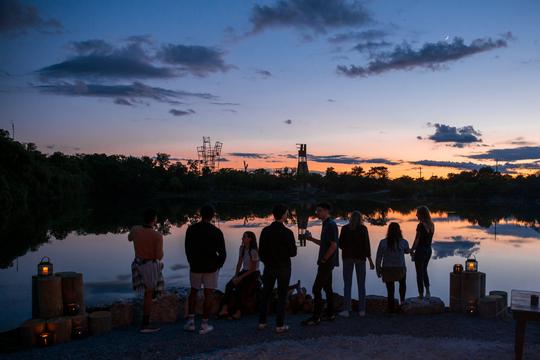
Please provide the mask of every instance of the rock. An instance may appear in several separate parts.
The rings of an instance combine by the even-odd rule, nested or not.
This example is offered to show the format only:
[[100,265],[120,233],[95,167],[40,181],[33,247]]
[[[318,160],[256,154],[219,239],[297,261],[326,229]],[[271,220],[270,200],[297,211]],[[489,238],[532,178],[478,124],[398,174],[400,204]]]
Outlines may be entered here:
[[133,303],[129,302],[116,302],[111,305],[110,309],[112,320],[112,328],[126,327],[132,325],[134,317],[134,307]]
[[174,293],[164,293],[156,299],[152,305],[152,311],[150,317],[150,321],[159,323],[162,322],[176,322],[179,316],[181,303],[180,298]]
[[445,304],[440,298],[436,297],[431,297],[429,300],[425,298],[424,299],[414,298],[407,298],[402,308],[402,309],[405,314],[416,315],[427,315],[443,313],[445,310]]
[[296,294],[293,294],[289,296],[289,301],[287,305],[287,311],[288,311],[294,314],[300,313],[304,311],[304,304],[306,300],[306,296],[305,293],[300,293]]
[[[383,296],[373,295],[367,295],[366,298],[366,312],[369,313],[383,313],[387,311],[387,297]],[[395,299],[397,305],[398,301],[399,300]]]

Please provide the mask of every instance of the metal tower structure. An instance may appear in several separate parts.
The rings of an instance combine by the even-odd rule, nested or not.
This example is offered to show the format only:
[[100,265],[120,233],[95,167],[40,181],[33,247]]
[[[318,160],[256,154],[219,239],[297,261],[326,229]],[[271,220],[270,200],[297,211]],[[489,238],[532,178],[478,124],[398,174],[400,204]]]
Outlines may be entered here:
[[221,154],[222,146],[222,142],[216,141],[213,147],[211,143],[210,137],[203,137],[203,145],[197,147],[198,158],[199,164],[201,164],[203,168],[209,168],[212,172],[219,168],[219,162]]
[[309,173],[308,165],[307,160],[307,145],[305,144],[297,144],[298,154],[297,176],[308,175]]

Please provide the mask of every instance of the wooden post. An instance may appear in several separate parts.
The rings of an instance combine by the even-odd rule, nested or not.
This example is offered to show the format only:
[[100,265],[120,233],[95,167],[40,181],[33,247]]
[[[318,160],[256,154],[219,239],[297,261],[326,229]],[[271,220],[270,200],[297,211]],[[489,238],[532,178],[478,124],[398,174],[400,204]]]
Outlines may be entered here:
[[450,275],[450,311],[455,312],[462,312],[463,308],[461,292],[461,279],[462,281],[461,273],[455,273],[451,272]]
[[477,304],[479,299],[485,296],[485,273],[479,272],[470,272],[464,271],[461,275],[461,295],[462,311],[466,311],[467,305],[471,303]]
[[89,322],[89,330],[92,335],[97,335],[105,333],[110,331],[112,327],[112,319],[110,311],[97,311],[89,314],[88,318]]
[[47,330],[53,333],[55,339],[55,343],[61,343],[66,342],[71,340],[72,329],[72,325],[70,317],[58,317],[56,318],[52,318],[47,321]]
[[20,341],[23,346],[28,347],[35,346],[38,335],[46,330],[46,320],[42,319],[32,319],[23,323],[19,328],[19,335]]
[[32,296],[33,304],[32,302],[33,316],[35,318],[42,318],[46,319],[61,316],[63,311],[61,278],[57,276],[32,276],[32,289],[33,293]]
[[71,303],[78,304],[80,308],[80,312],[85,313],[84,293],[83,282],[83,277],[81,273],[71,272],[59,272],[54,275],[61,277],[62,294],[64,310],[64,313],[66,313],[67,305]]

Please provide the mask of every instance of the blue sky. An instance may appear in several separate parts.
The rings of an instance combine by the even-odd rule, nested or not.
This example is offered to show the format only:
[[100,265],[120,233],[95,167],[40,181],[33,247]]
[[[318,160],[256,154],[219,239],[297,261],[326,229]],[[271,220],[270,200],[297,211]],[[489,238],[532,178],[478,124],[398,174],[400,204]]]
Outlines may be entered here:
[[[0,127],[9,129],[14,121],[18,140],[36,143],[44,151],[120,153],[138,155],[167,152],[178,158],[192,158],[203,134],[224,142],[224,156],[234,168],[247,158],[254,166],[272,167],[295,164],[287,155],[294,152],[296,142],[307,142],[315,170],[331,166],[344,170],[355,164],[370,167],[376,157],[392,161],[395,174],[416,174],[415,163],[420,161],[434,173],[453,171],[495,162],[485,153],[498,148],[497,158],[511,172],[527,167],[532,170],[540,168],[539,106],[540,80],[540,1],[347,1],[343,0],[245,1],[48,1],[2,0],[3,13],[0,17]],[[128,71],[128,64],[109,68],[104,59],[135,60],[155,73]],[[81,61],[74,72],[69,61]],[[232,155],[239,152],[252,154],[246,157]]]

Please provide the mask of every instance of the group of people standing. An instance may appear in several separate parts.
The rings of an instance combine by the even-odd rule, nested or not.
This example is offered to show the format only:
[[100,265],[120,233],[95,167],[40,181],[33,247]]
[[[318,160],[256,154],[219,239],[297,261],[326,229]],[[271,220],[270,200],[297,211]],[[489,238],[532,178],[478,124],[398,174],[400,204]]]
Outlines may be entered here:
[[[352,315],[352,279],[355,272],[358,289],[358,316],[365,317],[365,284],[367,264],[386,285],[388,298],[388,312],[398,312],[399,308],[394,300],[395,282],[399,283],[400,305],[405,301],[406,285],[406,271],[405,254],[409,254],[415,263],[419,298],[430,297],[429,279],[427,270],[431,252],[431,245],[435,229],[429,210],[426,206],[417,207],[416,215],[419,221],[412,248],[404,238],[399,224],[395,221],[389,224],[386,236],[378,245],[375,263],[372,259],[368,229],[362,222],[362,214],[358,211],[352,211],[348,223],[341,228],[341,233],[331,214],[331,206],[327,203],[319,203],[316,208],[316,215],[322,222],[320,238],[316,238],[307,230],[304,236],[306,240],[318,245],[317,270],[313,286],[314,307],[312,315],[301,323],[306,326],[318,325],[322,321],[333,321],[336,317],[334,306],[333,271],[340,264],[339,253],[341,248],[344,286],[344,309],[338,315],[348,317]],[[259,242],[252,231],[244,232],[239,249],[234,277],[227,283],[218,316],[233,319],[241,318],[243,295],[248,290],[256,289],[262,279],[262,290],[259,299],[259,330],[266,330],[269,303],[277,282],[277,299],[275,309],[277,333],[287,332],[290,328],[285,323],[285,309],[291,274],[291,258],[298,254],[294,234],[285,224],[289,216],[289,209],[284,205],[278,204],[272,210],[274,221],[261,231]],[[222,231],[212,223],[215,213],[213,206],[205,205],[200,210],[201,220],[187,229],[185,241],[185,250],[190,269],[190,289],[187,321],[184,327],[185,331],[196,331],[195,312],[198,291],[204,289],[203,313],[199,333],[204,335],[214,329],[209,323],[212,307],[212,295],[218,284],[218,274],[226,259],[225,241]],[[163,249],[163,236],[154,229],[157,221],[156,211],[147,210],[144,215],[144,225],[131,228],[128,239],[134,243],[135,258],[132,264],[133,288],[144,292],[143,319],[141,332],[156,332],[158,328],[149,323],[152,301],[163,289],[162,265]],[[261,261],[264,265],[262,276],[259,271]],[[322,295],[323,290],[326,296],[325,308]]]

